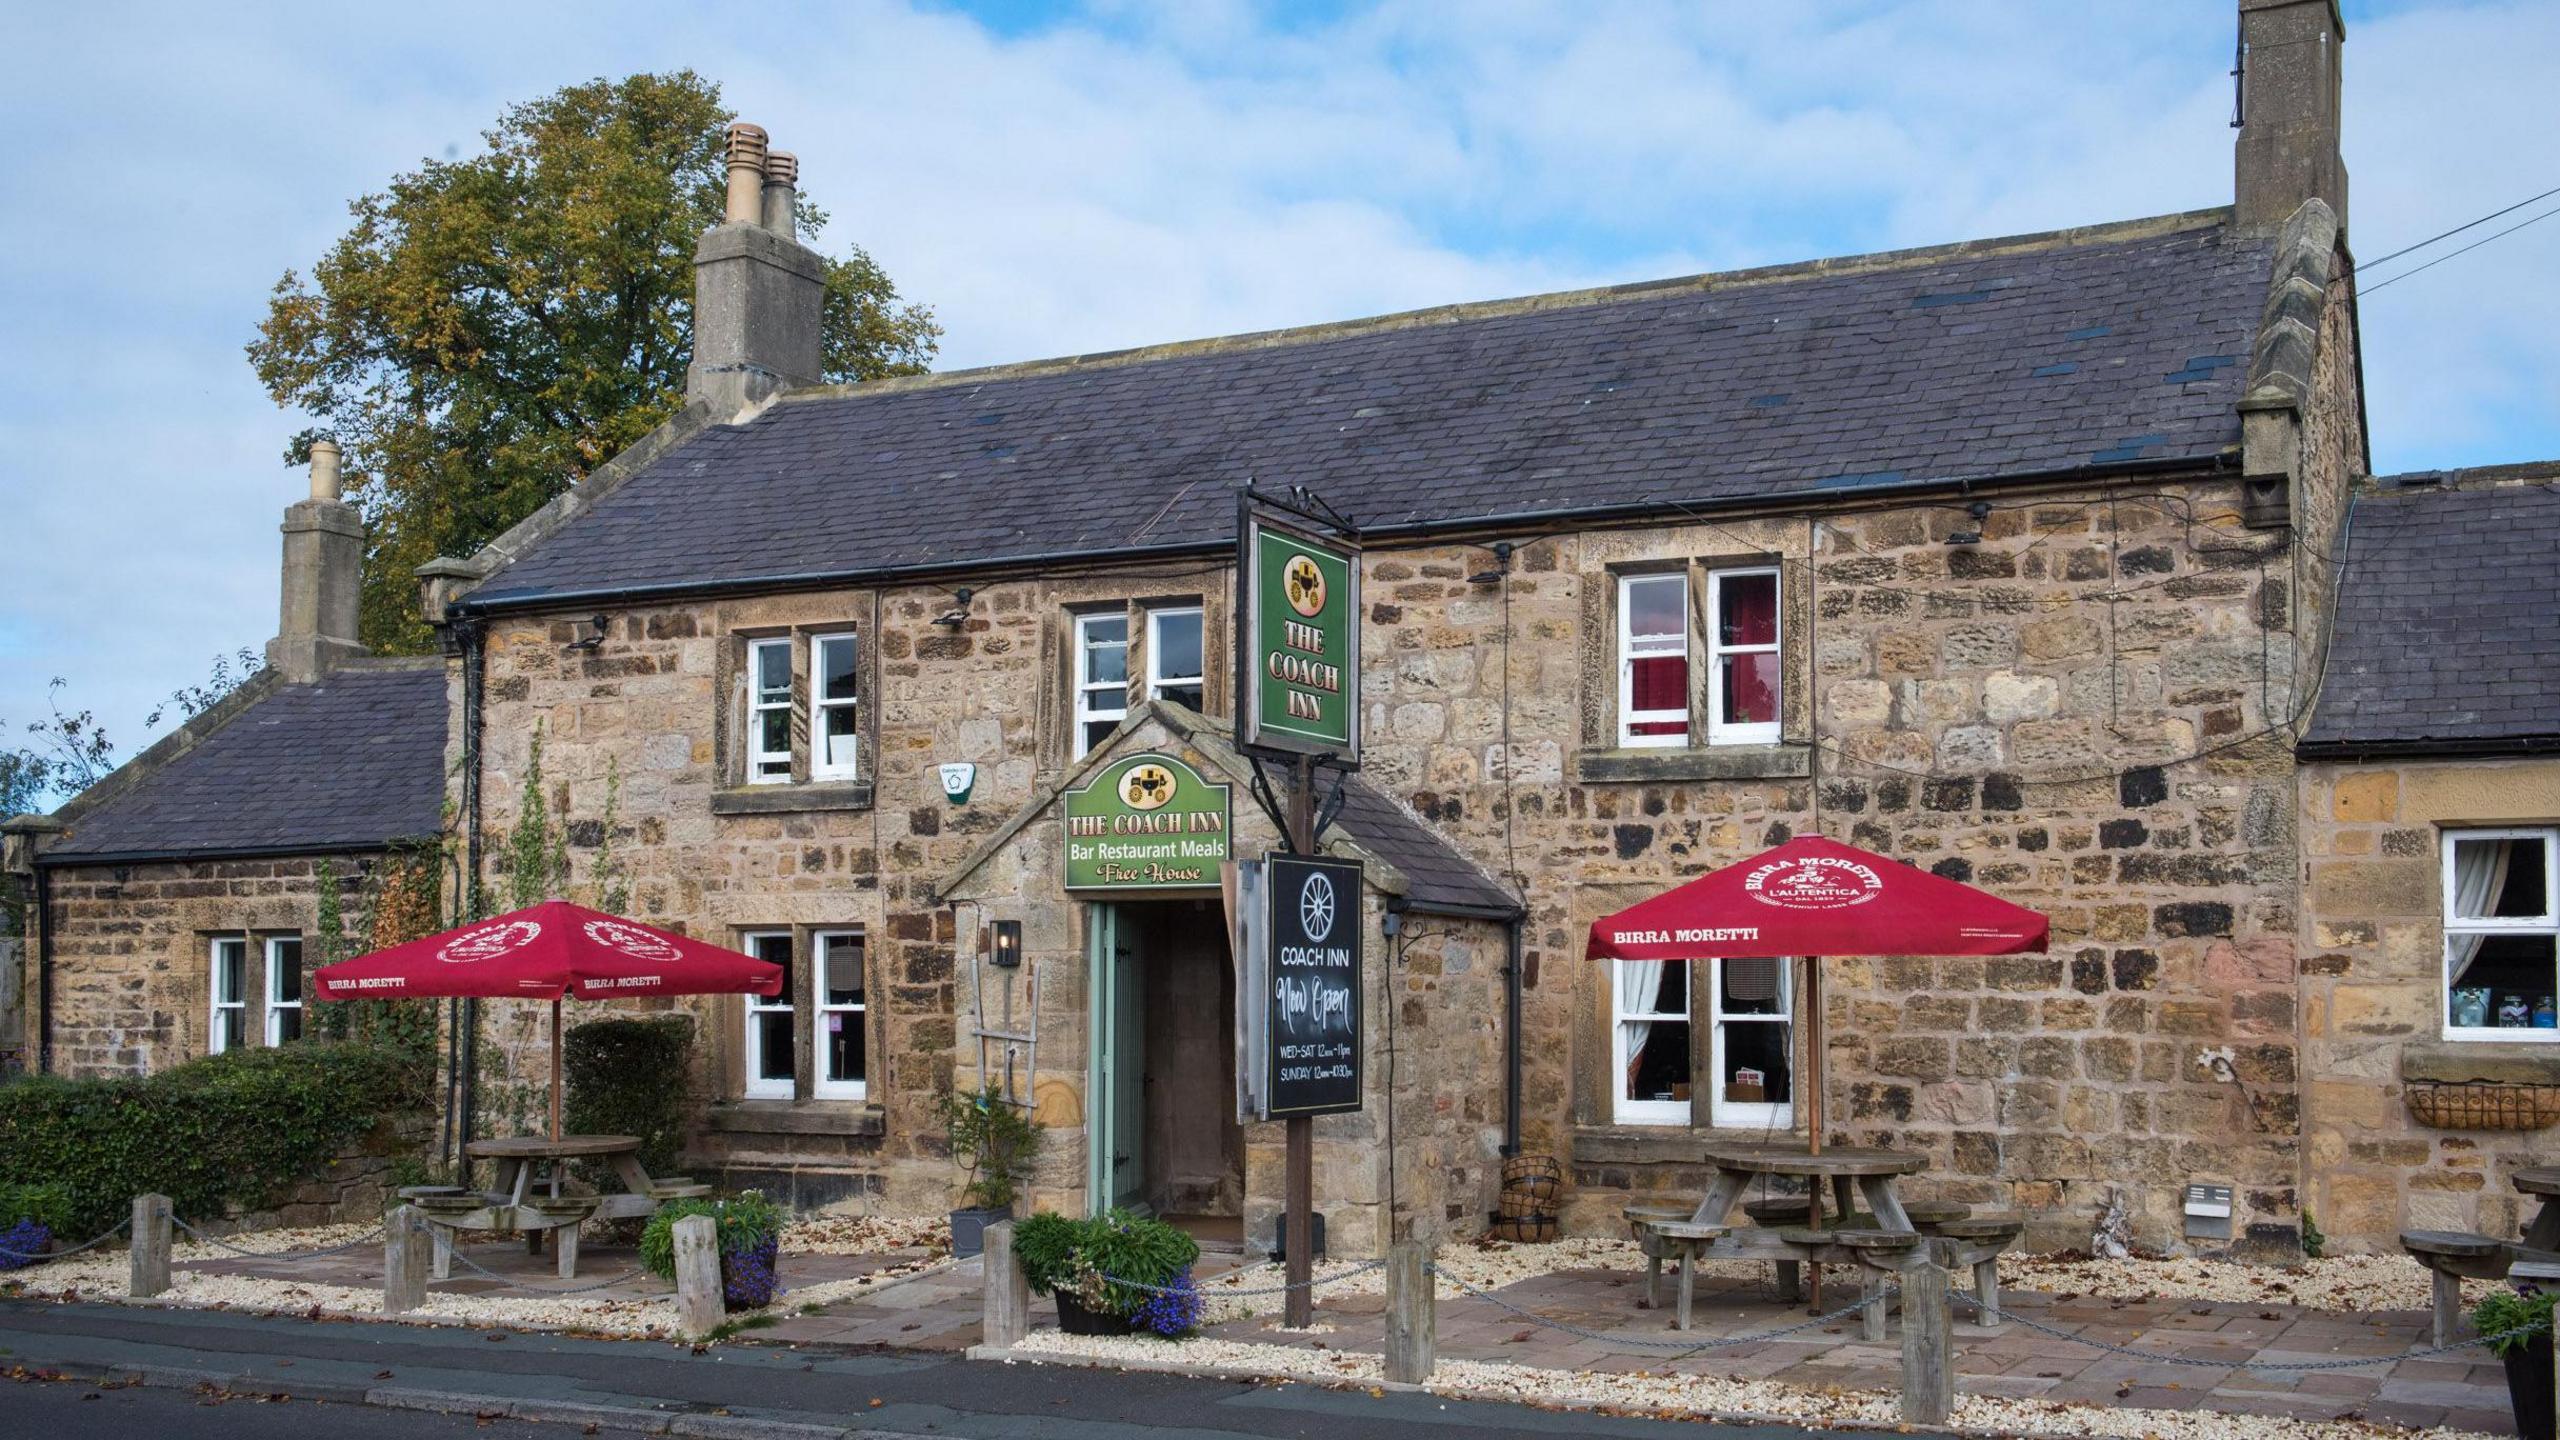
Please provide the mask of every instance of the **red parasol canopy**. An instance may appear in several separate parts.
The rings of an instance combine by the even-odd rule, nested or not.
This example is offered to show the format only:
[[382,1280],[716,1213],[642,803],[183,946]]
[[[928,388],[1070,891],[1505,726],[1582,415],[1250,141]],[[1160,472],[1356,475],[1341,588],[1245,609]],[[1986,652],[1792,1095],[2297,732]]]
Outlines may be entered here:
[[2047,947],[2047,917],[1963,884],[1827,838],[1803,835],[1750,859],[1722,868],[1592,923],[1587,958],[1678,961],[1712,957],[1855,955],[1934,956],[2040,953]]
[[555,900],[315,970],[317,999],[328,1001],[430,997],[476,997],[557,1000],[570,993],[589,1000],[648,994],[779,993],[785,979],[780,966],[636,922]]

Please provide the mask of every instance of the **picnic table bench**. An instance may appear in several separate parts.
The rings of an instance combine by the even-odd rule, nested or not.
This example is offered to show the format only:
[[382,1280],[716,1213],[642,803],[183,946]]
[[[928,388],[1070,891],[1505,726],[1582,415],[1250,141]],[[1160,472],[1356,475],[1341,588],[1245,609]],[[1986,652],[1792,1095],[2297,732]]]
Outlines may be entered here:
[[[449,1279],[456,1231],[512,1231],[524,1234],[529,1254],[539,1254],[546,1234],[553,1238],[559,1277],[574,1278],[579,1248],[579,1229],[588,1218],[626,1219],[650,1216],[664,1200],[710,1194],[710,1188],[683,1177],[651,1177],[639,1163],[637,1136],[513,1137],[472,1142],[465,1146],[466,1157],[497,1161],[495,1184],[486,1191],[453,1186],[421,1186],[402,1189],[401,1196],[417,1205],[427,1220],[433,1242],[432,1278]],[[565,1194],[566,1166],[573,1159],[604,1160],[624,1186],[622,1194],[582,1195]]]
[[2506,1279],[2528,1265],[2538,1270],[2560,1263],[2560,1166],[2522,1168],[2511,1175],[2511,1184],[2521,1194],[2537,1197],[2539,1204],[2516,1242],[2471,1232],[2412,1229],[2400,1233],[2401,1247],[2430,1271],[2432,1284],[2431,1313],[2434,1345],[2451,1345],[2458,1336],[2463,1307],[2461,1288],[2462,1279]]

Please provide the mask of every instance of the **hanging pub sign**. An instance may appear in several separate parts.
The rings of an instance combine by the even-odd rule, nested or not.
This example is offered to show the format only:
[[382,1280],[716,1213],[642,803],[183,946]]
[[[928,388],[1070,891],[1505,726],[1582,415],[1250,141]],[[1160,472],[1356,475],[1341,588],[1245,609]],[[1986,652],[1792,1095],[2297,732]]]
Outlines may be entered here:
[[1064,888],[1074,891],[1135,892],[1216,889],[1222,865],[1230,856],[1231,786],[1207,780],[1180,758],[1145,752],[1113,762],[1093,774],[1084,786],[1068,790],[1062,799]]
[[1238,739],[1243,747],[1333,756],[1356,763],[1358,757],[1360,584],[1357,547],[1319,539],[1275,523],[1247,503],[1241,516],[1239,668]]
[[1266,1059],[1260,1105],[1270,1117],[1305,1116],[1362,1109],[1362,867],[1358,862],[1273,855],[1264,862],[1268,991],[1262,998]]

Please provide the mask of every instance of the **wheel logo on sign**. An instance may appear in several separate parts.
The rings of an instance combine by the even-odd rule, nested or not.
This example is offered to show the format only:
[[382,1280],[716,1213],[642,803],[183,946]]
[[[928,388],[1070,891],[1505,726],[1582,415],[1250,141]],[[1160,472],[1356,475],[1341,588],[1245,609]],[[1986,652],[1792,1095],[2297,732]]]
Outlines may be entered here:
[[672,963],[682,958],[681,950],[667,940],[637,926],[610,920],[585,922],[583,929],[588,938],[598,944],[628,957],[646,962],[660,964]]
[[1336,896],[1329,878],[1321,872],[1311,872],[1301,892],[1299,907],[1301,925],[1309,941],[1321,943],[1329,934],[1336,916]]
[[474,963],[499,957],[528,945],[542,933],[540,923],[533,921],[512,921],[475,928],[457,936],[438,950],[436,958],[447,963]]

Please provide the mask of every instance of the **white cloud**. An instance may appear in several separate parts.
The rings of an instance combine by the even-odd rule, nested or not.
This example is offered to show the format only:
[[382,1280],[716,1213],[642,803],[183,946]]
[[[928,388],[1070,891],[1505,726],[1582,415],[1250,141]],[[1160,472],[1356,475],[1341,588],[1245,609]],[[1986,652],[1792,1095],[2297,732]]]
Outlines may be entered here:
[[[687,7],[68,6],[20,18],[17,53],[45,55],[0,102],[18,144],[0,153],[0,315],[0,505],[11,568],[0,598],[0,720],[31,716],[58,672],[132,744],[150,701],[272,628],[277,511],[300,490],[276,459],[296,421],[269,406],[240,356],[276,275],[314,258],[345,223],[345,201],[427,156],[470,147],[503,106],[589,76],[692,65],[801,157],[813,196],[948,326],[945,364],[974,364],[1261,328],[1528,291],[2100,221],[2228,201],[2231,0],[2077,7],[1891,0],[1823,6],[1393,1],[1318,19],[1240,0],[1105,0],[1033,26],[991,29],[951,9],[876,1],[741,11]],[[2534,137],[2560,10],[2512,0],[2355,17],[2347,51],[2354,237],[2374,254],[2544,187]],[[2560,451],[2559,219],[2371,298],[2364,344],[2380,465],[2463,463]]]

